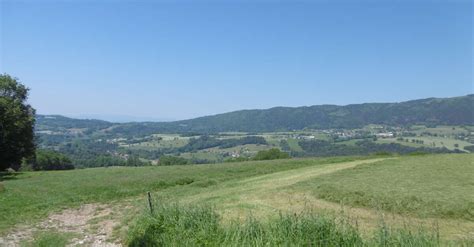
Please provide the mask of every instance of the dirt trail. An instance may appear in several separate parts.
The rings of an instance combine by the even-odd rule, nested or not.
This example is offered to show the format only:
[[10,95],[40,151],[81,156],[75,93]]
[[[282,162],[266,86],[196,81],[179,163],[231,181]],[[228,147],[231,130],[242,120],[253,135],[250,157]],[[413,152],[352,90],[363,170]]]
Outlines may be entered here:
[[123,207],[113,206],[101,204],[85,204],[78,208],[67,209],[59,213],[50,214],[48,218],[32,226],[18,226],[4,238],[0,237],[0,246],[21,246],[21,242],[27,242],[33,240],[35,233],[44,231],[62,233],[71,233],[73,236],[68,246],[94,246],[109,247],[122,246],[120,242],[114,241],[113,236],[114,227],[118,226],[122,217]]

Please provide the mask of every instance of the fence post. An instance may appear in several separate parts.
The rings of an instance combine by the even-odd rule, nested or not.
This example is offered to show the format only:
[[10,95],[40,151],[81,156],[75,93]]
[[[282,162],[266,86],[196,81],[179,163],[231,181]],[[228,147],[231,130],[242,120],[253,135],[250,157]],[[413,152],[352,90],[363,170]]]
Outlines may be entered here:
[[153,215],[154,212],[153,207],[152,201],[151,194],[150,192],[147,192],[148,196],[148,202],[150,210],[150,213]]

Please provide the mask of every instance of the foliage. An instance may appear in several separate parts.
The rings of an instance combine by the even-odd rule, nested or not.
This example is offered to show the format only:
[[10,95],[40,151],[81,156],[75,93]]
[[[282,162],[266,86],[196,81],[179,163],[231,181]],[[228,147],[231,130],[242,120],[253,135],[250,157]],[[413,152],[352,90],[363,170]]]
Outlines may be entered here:
[[183,152],[191,152],[209,148],[217,147],[222,148],[229,148],[241,145],[252,144],[267,144],[266,140],[262,137],[252,136],[247,136],[242,138],[234,139],[219,139],[206,135],[199,138],[191,138],[188,143],[188,144],[180,148],[176,151]]
[[35,149],[34,138],[34,134],[33,130],[35,122],[35,111],[27,102],[28,93],[29,89],[27,88],[16,79],[6,74],[0,75],[0,171],[4,170],[10,167],[16,169],[20,168],[22,158],[33,156]]
[[151,165],[151,163],[149,162],[145,162],[141,160],[140,159],[138,156],[132,155],[128,157],[125,164],[127,165],[125,166],[133,166],[137,167],[140,166],[144,166]]
[[267,160],[282,159],[286,159],[290,157],[288,153],[280,151],[280,150],[276,148],[273,148],[269,150],[263,150],[258,152],[253,159],[254,160]]
[[304,151],[304,153],[295,154],[302,156],[330,156],[353,155],[363,155],[383,153],[387,154],[390,153],[400,154],[419,153],[444,153],[461,152],[459,151],[451,151],[445,148],[414,147],[407,146],[396,143],[385,143],[379,144],[367,139],[366,140],[358,141],[353,145],[339,144],[324,140],[304,140],[299,142],[299,144]]
[[185,159],[181,157],[172,156],[164,155],[165,156],[161,156],[159,160],[159,165],[163,166],[178,165],[185,165],[189,163],[188,160]]
[[222,149],[226,148],[229,148],[241,145],[254,144],[264,145],[268,144],[265,138],[257,136],[245,136],[245,137],[237,139],[228,139],[222,140],[222,144],[218,146]]
[[474,145],[468,145],[470,146],[465,146],[464,149],[470,151],[472,153],[474,153]]
[[75,119],[66,117],[59,115],[37,115],[36,118],[37,118],[36,129],[40,131],[48,131],[46,130],[54,131],[72,129],[77,129],[79,130],[84,129],[88,129],[89,133],[97,130],[102,130],[111,127],[113,124],[109,122],[101,120],[89,119]]
[[63,154],[50,150],[38,150],[36,153],[36,159],[32,166],[33,170],[67,170],[74,169],[74,167],[71,162],[71,161],[68,157]]
[[281,140],[280,143],[280,147],[281,147],[283,151],[290,152],[291,150],[291,149],[287,140]]
[[88,160],[85,162],[76,162],[79,164],[75,166],[82,167],[100,167],[121,166],[126,166],[128,161],[123,158],[105,154],[103,155],[98,155],[90,160]]
[[[132,164],[131,162],[127,163],[126,158],[122,156],[120,157],[114,153],[118,148],[117,144],[109,143],[105,141],[101,140],[79,139],[75,139],[72,141],[59,144],[58,151],[66,155],[71,159],[74,166],[82,168],[83,167],[96,167],[119,166],[127,166],[125,165],[133,166],[140,165],[140,162],[136,162]],[[134,156],[133,154],[128,156]]]
[[[114,136],[145,136],[157,133],[213,133],[231,131],[254,132],[269,132],[295,130],[301,130],[306,128],[325,129],[344,128],[348,129],[359,128],[369,124],[380,124],[394,126],[407,126],[416,124],[431,125],[474,125],[474,116],[472,108],[474,104],[474,94],[465,96],[449,98],[432,98],[396,103],[373,103],[342,106],[330,105],[321,105],[306,107],[279,107],[263,110],[245,110],[174,122],[150,123],[134,123],[112,124],[113,128],[103,125],[103,129],[107,128],[107,134]],[[38,124],[43,126],[45,118],[38,118]]]

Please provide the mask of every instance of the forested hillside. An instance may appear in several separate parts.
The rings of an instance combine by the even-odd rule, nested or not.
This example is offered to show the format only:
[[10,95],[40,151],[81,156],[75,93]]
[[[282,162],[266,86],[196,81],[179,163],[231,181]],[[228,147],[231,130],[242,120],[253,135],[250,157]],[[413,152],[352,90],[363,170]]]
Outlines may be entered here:
[[269,132],[306,129],[357,128],[370,124],[381,124],[393,126],[405,126],[418,124],[425,125],[474,125],[474,94],[465,96],[449,98],[432,98],[396,103],[375,103],[355,104],[343,106],[329,105],[321,105],[305,107],[278,107],[262,110],[244,110],[187,120],[171,122],[152,122],[113,124],[105,121],[93,120],[80,120],[56,116],[38,116],[37,130],[52,130],[77,128],[77,131],[95,131],[100,130],[104,133],[120,136],[143,136],[155,133],[177,133],[190,132],[209,133],[231,131],[256,132]]

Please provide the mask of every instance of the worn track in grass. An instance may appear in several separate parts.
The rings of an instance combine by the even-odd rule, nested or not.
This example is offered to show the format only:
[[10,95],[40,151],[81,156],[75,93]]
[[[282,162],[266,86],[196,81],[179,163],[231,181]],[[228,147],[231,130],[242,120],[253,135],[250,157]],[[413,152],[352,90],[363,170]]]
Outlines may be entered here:
[[382,220],[389,225],[404,227],[411,227],[415,229],[421,226],[428,228],[438,228],[442,237],[448,239],[474,239],[474,222],[463,220],[431,218],[419,218],[381,211],[376,209],[352,207],[339,204],[316,198],[308,192],[291,190],[291,185],[320,176],[345,169],[349,169],[363,164],[376,163],[387,158],[364,160],[312,166],[253,177],[217,187],[204,192],[183,198],[182,201],[189,202],[197,202],[204,201],[216,205],[225,219],[246,218],[249,212],[257,216],[266,216],[281,212],[300,212],[309,210],[347,217],[354,221],[367,233],[376,228]]

